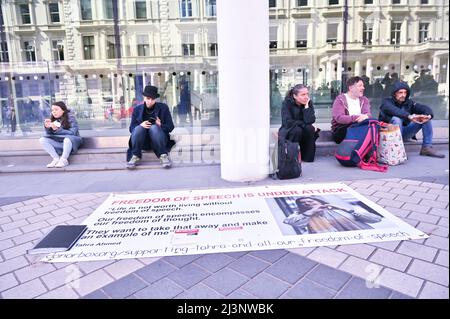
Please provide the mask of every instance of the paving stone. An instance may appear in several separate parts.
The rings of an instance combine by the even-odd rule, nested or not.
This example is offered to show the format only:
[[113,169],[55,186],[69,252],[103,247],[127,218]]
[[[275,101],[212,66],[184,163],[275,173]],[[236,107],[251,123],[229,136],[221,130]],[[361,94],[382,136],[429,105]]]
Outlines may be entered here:
[[10,216],[13,221],[16,221],[28,218],[29,217],[36,216],[36,214],[35,212],[31,210],[32,211],[28,211],[16,214],[13,214]]
[[19,283],[15,277],[12,273],[10,273],[0,276],[0,292],[7,290],[15,286],[19,285]]
[[138,299],[170,299],[175,297],[185,290],[174,282],[166,278],[163,278],[150,286],[141,290],[134,294]]
[[448,195],[447,196],[443,195],[439,195],[437,199],[437,201],[447,203],[448,206],[449,200],[450,199]]
[[[448,205],[448,201],[444,202],[440,201],[423,199],[420,203],[420,204],[428,207],[445,209]],[[445,216],[448,216],[448,212],[447,210],[447,215]]]
[[270,264],[266,262],[256,258],[248,254],[238,259],[229,265],[228,267],[235,270],[236,271],[241,273],[248,277],[253,277],[264,270],[265,269],[270,266]]
[[296,282],[313,268],[317,263],[303,257],[299,256],[290,253],[283,257],[271,266],[265,270],[265,272],[292,284]]
[[34,209],[34,212],[37,214],[41,214],[54,211],[54,210],[58,210],[58,207],[55,205],[46,205],[42,207]]
[[5,258],[6,259],[10,259],[26,254],[28,250],[35,246],[31,242],[27,242],[27,243],[20,245],[15,246],[11,248],[3,250],[3,252],[2,253]]
[[45,221],[39,221],[41,222],[31,224],[26,226],[20,227],[21,231],[22,229],[23,233],[26,233],[31,232],[37,230],[41,230],[46,227],[51,226]]
[[164,257],[164,260],[169,263],[179,268],[181,268],[186,265],[201,257],[201,255],[187,255],[183,256],[172,256]]
[[[432,200],[436,200],[438,197],[438,195],[430,193],[416,192],[414,192],[412,196],[412,197],[416,198]],[[407,196],[409,196],[408,194]]]
[[75,290],[68,286],[63,286],[56,289],[43,294],[38,296],[37,299],[78,299],[79,297]]
[[137,271],[136,270],[136,274],[142,278],[147,282],[151,284],[157,281],[166,276],[170,273],[179,269],[168,263],[163,259],[159,260],[142,268]]
[[39,279],[36,279],[14,287],[8,290],[2,292],[2,297],[5,299],[30,299],[42,294],[48,290],[44,286]]
[[440,250],[436,259],[435,263],[444,266],[449,267],[449,252],[447,251]]
[[225,297],[227,299],[257,299],[257,297],[247,292],[242,289],[240,289],[233,291],[231,294]]
[[398,246],[401,242],[399,241],[389,241],[385,242],[371,242],[370,245],[380,248],[387,249],[385,250],[395,251]]
[[416,298],[424,282],[424,280],[407,274],[399,271],[388,268],[385,268],[377,279],[378,283],[381,285],[406,295]]
[[53,218],[54,216],[49,213],[44,213],[35,216],[29,217],[26,219],[30,224],[38,222],[44,220],[48,220],[49,218]]
[[229,268],[225,268],[213,274],[209,277],[204,280],[203,283],[208,286],[212,288],[223,295],[227,295],[231,293],[240,287],[250,279],[247,277]]
[[267,262],[272,263],[278,260],[282,257],[286,255],[288,252],[287,250],[278,249],[276,250],[268,250],[252,251],[250,254]]
[[323,265],[319,265],[311,271],[306,277],[306,278],[336,291],[340,290],[345,283],[351,278],[351,275],[342,271]]
[[18,220],[13,222],[9,222],[6,224],[1,225],[2,231],[4,232],[15,229],[16,228],[21,227],[27,225],[29,225],[29,222],[25,219],[21,219],[23,220]]
[[318,247],[315,251],[308,255],[308,258],[317,262],[333,267],[338,267],[348,256],[348,255],[338,251],[331,249],[327,247]]
[[290,285],[269,275],[265,273],[262,273],[255,277],[245,284],[242,288],[246,291],[259,298],[268,299],[272,299],[277,298],[282,295],[286,291],[287,291]]
[[373,255],[371,256],[369,260],[381,265],[382,265],[399,270],[403,271],[407,268],[413,258],[406,256],[386,250],[381,249],[377,249]]
[[447,267],[445,267],[431,263],[415,259],[407,272],[412,275],[431,281],[441,285],[448,286],[449,282],[449,271]]
[[398,217],[402,218],[406,218],[412,212],[407,210],[400,208],[392,207],[388,206],[383,207],[389,212]]
[[414,299],[410,296],[408,296],[404,294],[394,291],[393,291],[390,297],[388,298],[391,299]]
[[405,203],[402,207],[403,209],[412,211],[412,213],[420,213],[425,214],[429,212],[430,208],[431,207],[421,205],[421,204],[416,205],[418,204]]
[[392,291],[383,287],[376,287],[369,285],[368,286],[366,281],[360,278],[352,278],[349,282],[336,297],[336,299],[384,299],[388,298]]
[[424,187],[413,185],[407,185],[409,186],[405,187],[406,190],[410,190],[416,192],[423,192],[425,193],[429,191],[429,188],[428,187]]
[[402,195],[397,195],[396,198],[397,201],[405,202],[407,203],[418,204],[422,199],[418,197]]
[[54,266],[50,263],[42,263],[40,262],[20,269],[15,271],[14,273],[21,283],[23,283],[41,276],[47,274],[56,270]]
[[17,208],[17,207],[21,207],[25,205],[21,202],[17,202],[15,203],[2,206],[1,207],[2,210],[5,211]]
[[414,192],[414,191],[402,189],[403,188],[393,188],[390,192],[394,194],[409,196],[411,196]]
[[29,265],[28,261],[22,256],[18,256],[18,257],[4,261],[5,262],[0,263],[0,275],[6,274],[6,273],[20,269]]
[[0,250],[4,250],[14,246],[14,242],[10,239],[4,239],[6,240],[1,240],[0,243]]
[[70,206],[77,206],[77,204],[79,204],[76,200],[72,199],[70,200],[64,201],[60,201],[54,204],[60,208],[64,208]]
[[97,290],[93,292],[84,296],[82,299],[111,299],[101,290]]
[[447,238],[449,234],[449,229],[445,227],[438,225],[421,222],[415,227],[418,229],[429,235],[433,235]]
[[12,238],[23,234],[20,229],[21,228],[14,228],[16,229],[7,230],[9,231],[0,232],[0,241],[4,241],[3,240]]
[[96,261],[91,261],[77,262],[76,265],[84,274],[88,274],[95,271],[99,269],[101,269],[113,263],[118,262],[115,260],[100,260]]
[[238,259],[247,254],[249,252],[244,251],[242,252],[230,252],[224,253],[227,255],[233,258]]
[[349,273],[355,276],[363,278],[367,278],[369,276],[373,277],[378,273],[380,273],[383,267],[374,263],[352,256],[351,256],[338,268],[341,270]]
[[425,241],[425,245],[429,246],[434,247],[448,251],[449,249],[449,239],[447,238],[443,238],[438,236],[434,236],[432,235]]
[[136,276],[131,274],[113,282],[102,288],[103,291],[109,296],[114,299],[122,299],[129,296],[142,289],[147,287],[147,284]]
[[449,211],[448,209],[438,208],[432,208],[429,212],[430,215],[433,215],[448,218],[449,216]]
[[380,200],[377,203],[382,206],[386,206],[398,208],[402,207],[404,203],[396,200],[384,199],[384,198]]
[[41,207],[43,206],[38,203],[31,203],[33,204],[28,204],[24,206],[17,208],[16,208],[18,212],[22,212],[20,213],[27,212],[33,210],[33,214],[34,212],[35,209],[43,208]]
[[407,179],[403,179],[399,182],[402,184],[411,185],[415,185],[417,186],[422,184],[424,182],[420,181]]
[[443,226],[447,228],[449,228],[449,218],[440,218],[439,223],[438,221],[438,225]]
[[379,198],[384,198],[392,200],[397,197],[397,194],[390,193],[379,191],[376,192],[372,195]]
[[294,254],[306,257],[307,256],[314,251],[318,247],[307,247],[303,248],[296,248],[288,249],[286,250]]
[[193,264],[189,264],[180,269],[170,273],[167,277],[172,280],[183,288],[188,289],[212,274]]
[[337,250],[342,252],[348,254],[364,259],[366,259],[373,253],[376,248],[372,246],[365,244],[354,244],[350,245],[343,245],[338,247]]
[[232,262],[236,260],[235,259],[225,254],[207,254],[195,260],[194,263],[200,266],[213,273],[223,268]]
[[188,290],[183,292],[175,297],[178,299],[221,299],[225,297],[214,290],[206,286],[201,283],[199,283],[193,287]]
[[334,296],[336,292],[330,289],[318,284],[317,283],[307,279],[308,278],[304,278],[293,287],[287,291],[286,295],[293,298],[298,299],[330,299]]
[[144,265],[136,259],[122,259],[112,264],[107,266],[104,268],[113,278],[118,279],[123,277],[145,266]]
[[[72,286],[71,282],[79,279],[83,274],[79,267],[75,264],[70,264],[65,267],[52,272],[40,277],[41,279],[47,287],[51,290],[64,285],[68,284]],[[65,265],[65,262],[60,264]]]
[[397,251],[397,252],[411,257],[417,258],[431,262],[433,261],[438,251],[437,249],[423,245],[408,241],[403,241]]
[[75,289],[79,295],[84,296],[114,281],[114,279],[110,276],[103,270],[98,270],[86,276],[80,278],[74,285]]
[[419,296],[419,299],[444,299],[448,300],[449,298],[449,288],[447,287],[430,282],[426,282],[424,287],[422,291]]

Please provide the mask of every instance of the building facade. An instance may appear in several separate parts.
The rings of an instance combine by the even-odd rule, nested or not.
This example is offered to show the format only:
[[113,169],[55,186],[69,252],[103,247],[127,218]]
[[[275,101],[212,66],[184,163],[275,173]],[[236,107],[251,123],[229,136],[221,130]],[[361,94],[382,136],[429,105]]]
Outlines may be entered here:
[[[1,0],[0,23],[0,85],[3,127],[8,127],[8,108],[16,109],[17,121],[25,127],[38,126],[48,112],[51,101],[64,100],[76,112],[83,129],[96,127],[125,128],[131,108],[142,99],[142,89],[148,82],[159,87],[162,100],[169,104],[178,125],[218,125],[219,103],[217,96],[217,56],[221,48],[216,29],[216,0]],[[448,40],[449,5],[447,0],[269,0],[270,36],[271,121],[276,126],[279,122],[279,112],[284,94],[294,84],[303,83],[309,86],[316,104],[319,121],[328,122],[333,97],[343,89],[341,79],[354,75],[365,76],[366,92],[376,109],[390,82],[399,78],[416,85],[415,96],[434,105],[438,118],[448,119]],[[180,107],[181,89],[188,87],[192,108],[186,111]]]

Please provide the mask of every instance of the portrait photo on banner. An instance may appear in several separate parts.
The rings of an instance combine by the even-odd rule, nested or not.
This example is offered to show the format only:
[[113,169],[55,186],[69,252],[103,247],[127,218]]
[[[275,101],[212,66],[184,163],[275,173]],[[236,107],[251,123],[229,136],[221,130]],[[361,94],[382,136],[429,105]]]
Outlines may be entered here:
[[381,229],[395,227],[395,224],[388,220],[382,215],[357,198],[349,194],[338,194],[340,195],[308,196],[298,196],[267,198],[266,200],[269,206],[272,207],[272,212],[283,235],[288,236],[297,235],[327,233],[375,229]]

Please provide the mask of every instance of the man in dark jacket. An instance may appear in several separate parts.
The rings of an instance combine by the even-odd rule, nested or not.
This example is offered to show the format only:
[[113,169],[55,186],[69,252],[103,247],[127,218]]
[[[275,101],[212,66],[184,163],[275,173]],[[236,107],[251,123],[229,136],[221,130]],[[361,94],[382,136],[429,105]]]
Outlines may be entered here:
[[405,140],[411,139],[418,131],[422,130],[423,136],[423,142],[420,155],[442,158],[446,155],[436,153],[433,149],[432,146],[433,131],[431,119],[433,118],[433,112],[431,108],[423,104],[417,103],[410,99],[410,89],[407,83],[399,81],[396,81],[393,85],[390,97],[384,99],[380,108],[379,120],[385,122],[399,125],[402,133],[402,138]]
[[171,168],[171,161],[168,154],[174,143],[170,138],[169,134],[174,128],[173,121],[169,109],[167,105],[156,101],[159,96],[157,87],[149,85],[147,85],[144,90],[143,94],[144,98],[144,103],[136,107],[133,111],[132,117],[129,129],[131,136],[129,143],[129,148],[127,154],[127,168],[134,169],[141,159],[143,149],[148,150],[152,149],[156,155],[160,160],[162,167],[167,168]]

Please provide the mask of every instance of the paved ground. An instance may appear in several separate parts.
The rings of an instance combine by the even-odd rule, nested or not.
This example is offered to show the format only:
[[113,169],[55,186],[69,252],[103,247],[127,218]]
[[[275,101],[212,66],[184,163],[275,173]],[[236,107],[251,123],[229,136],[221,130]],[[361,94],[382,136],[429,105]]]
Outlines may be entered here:
[[[39,262],[36,255],[26,255],[26,250],[30,248],[55,224],[79,224],[104,201],[110,192],[144,191],[212,187],[236,187],[244,184],[226,182],[220,179],[220,168],[216,166],[194,167],[181,167],[170,170],[156,170],[129,172],[69,173],[24,175],[18,174],[0,176],[0,278],[0,293],[3,298],[224,298],[449,298],[449,248],[448,229],[449,225],[448,154],[445,160],[412,156],[406,165],[391,168],[387,174],[338,167],[333,158],[318,158],[316,163],[304,165],[303,178],[287,181],[264,180],[251,185],[298,183],[343,182],[405,221],[430,235],[428,239],[422,240],[281,250],[109,261],[47,264]],[[379,287],[368,288],[365,281],[375,279]]]

